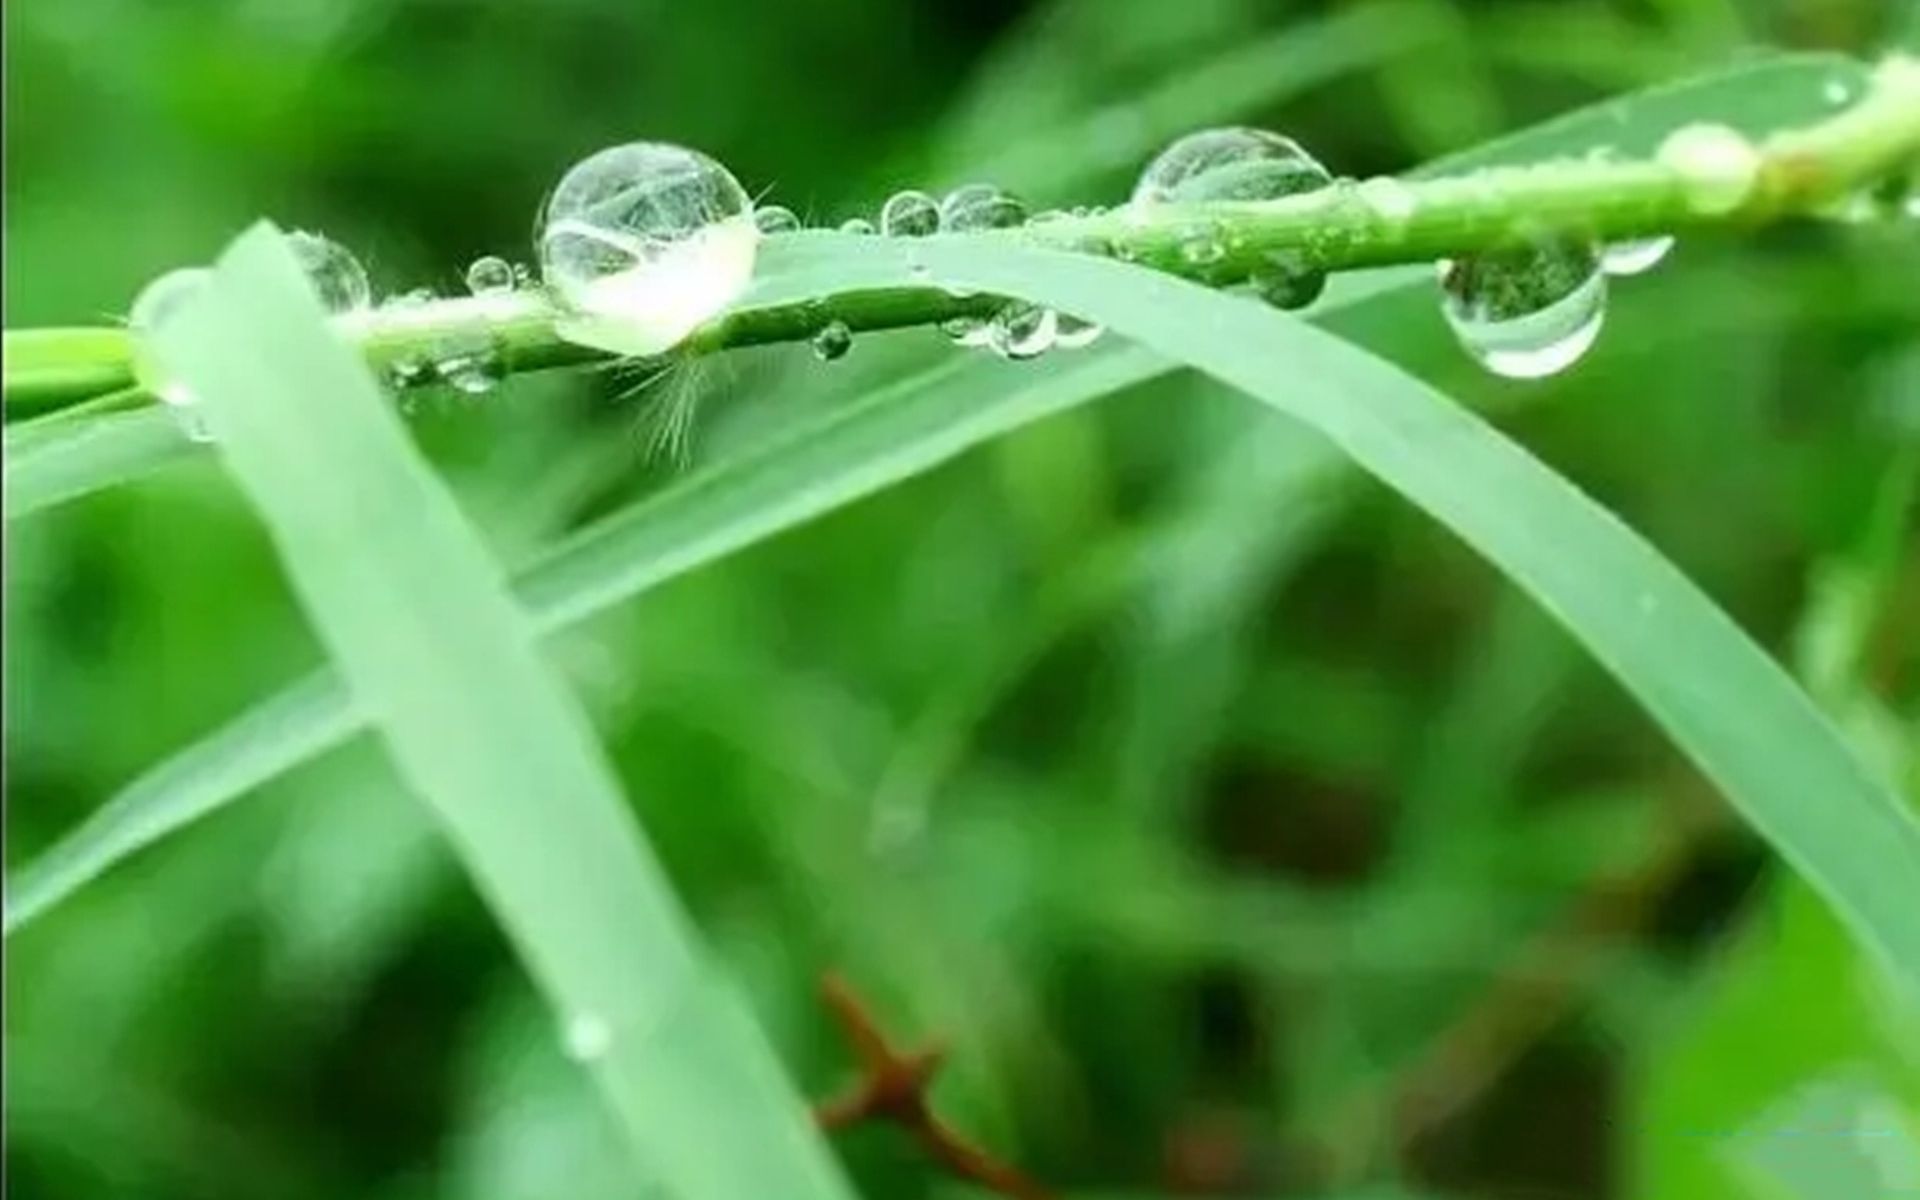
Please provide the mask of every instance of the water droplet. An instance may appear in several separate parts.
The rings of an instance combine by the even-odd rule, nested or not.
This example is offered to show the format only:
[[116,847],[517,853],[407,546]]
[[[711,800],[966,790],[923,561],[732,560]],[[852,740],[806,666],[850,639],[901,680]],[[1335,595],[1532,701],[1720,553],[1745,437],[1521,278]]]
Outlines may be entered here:
[[1301,309],[1311,304],[1323,293],[1326,283],[1326,273],[1311,266],[1304,253],[1298,250],[1280,250],[1269,254],[1262,265],[1251,274],[1251,281],[1256,291],[1267,304],[1286,310]]
[[612,1031],[605,1020],[593,1014],[584,1013],[575,1015],[566,1022],[563,1033],[563,1045],[568,1056],[578,1062],[590,1062],[602,1058],[612,1046]]
[[342,245],[316,233],[296,230],[288,233],[286,239],[295,258],[307,275],[324,307],[331,313],[342,314],[362,311],[370,306],[371,292],[368,276],[357,258]]
[[1368,179],[1357,185],[1357,194],[1377,216],[1393,225],[1402,225],[1417,212],[1417,201],[1411,189],[1400,181],[1391,177],[1382,176]]
[[599,151],[569,169],[544,205],[538,245],[543,276],[567,308],[555,331],[570,341],[619,354],[648,355],[666,351],[727,306],[750,283],[759,235],[745,190],[723,165],[696,151],[663,143],[636,142]]
[[1203,267],[1217,264],[1224,260],[1227,252],[1225,243],[1216,233],[1203,229],[1183,237],[1179,244],[1180,257],[1188,266]]
[[1056,316],[1056,328],[1054,344],[1058,348],[1070,350],[1084,348],[1098,340],[1105,332],[1104,325],[1059,312]]
[[387,297],[381,303],[382,309],[396,309],[403,310],[420,307],[432,302],[436,295],[430,287],[417,287],[406,292]]
[[168,271],[147,284],[138,295],[129,313],[128,325],[136,340],[133,364],[137,381],[174,411],[187,435],[195,440],[209,440],[210,435],[200,414],[189,411],[198,401],[191,391],[168,375],[144,345],[146,337],[159,329],[210,282],[212,274],[207,268],[191,267]]
[[800,220],[792,210],[780,205],[767,205],[755,209],[753,215],[754,222],[761,233],[769,235],[796,232],[802,228]]
[[516,272],[514,266],[501,257],[490,255],[476,259],[468,268],[464,278],[469,291],[476,296],[497,295],[510,292],[516,287]]
[[1678,175],[1689,206],[1696,212],[1712,215],[1729,212],[1739,207],[1753,190],[1760,174],[1761,160],[1758,151],[1744,135],[1726,125],[1698,123],[1673,131],[1661,144],[1656,153],[1658,161]]
[[843,222],[838,228],[841,233],[864,236],[874,235],[877,231],[873,222],[863,217],[853,217]]
[[940,323],[939,328],[955,344],[965,347],[979,347],[989,344],[989,321],[971,317],[954,317]]
[[1057,337],[1057,314],[1051,309],[1023,302],[1013,302],[1000,309],[987,324],[987,345],[996,353],[1011,360],[1023,360],[1037,357],[1053,347]]
[[1462,345],[1492,372],[1510,378],[1539,378],[1564,369],[1582,356],[1596,340],[1605,312],[1606,278],[1593,248],[1577,242],[1559,241],[1511,250],[1491,251],[1461,259],[1451,266],[1442,281],[1442,311]]
[[939,204],[927,192],[908,190],[897,193],[888,199],[882,209],[880,221],[881,233],[891,237],[917,237],[930,235],[939,231],[941,223]]
[[1242,127],[1227,127],[1193,132],[1173,142],[1148,164],[1135,186],[1130,202],[1137,207],[1176,201],[1267,200],[1317,190],[1331,182],[1331,174],[1294,140],[1265,130]]
[[975,183],[961,186],[949,193],[940,204],[940,229],[949,232],[975,232],[987,230],[1015,228],[1024,224],[1028,215],[1027,206],[1021,200],[991,184]]
[[1627,276],[1640,274],[1651,269],[1664,259],[1676,242],[1672,236],[1660,236],[1606,245],[1601,252],[1601,265],[1608,275]]
[[812,338],[812,348],[815,356],[824,362],[835,361],[845,356],[853,346],[853,333],[845,321],[835,320],[820,329]]

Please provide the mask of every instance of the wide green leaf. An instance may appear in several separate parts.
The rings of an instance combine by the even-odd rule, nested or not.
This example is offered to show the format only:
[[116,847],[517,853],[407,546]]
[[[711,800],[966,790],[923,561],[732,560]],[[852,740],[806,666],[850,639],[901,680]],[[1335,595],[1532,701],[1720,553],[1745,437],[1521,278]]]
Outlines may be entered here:
[[419,453],[365,365],[335,337],[280,232],[262,225],[225,253],[207,290],[157,334],[157,351],[198,399],[229,469],[263,519],[314,628],[380,731],[403,777],[428,806],[547,997],[570,1048],[597,1079],[645,1165],[671,1193],[689,1198],[832,1197],[847,1194],[835,1165],[740,999],[709,967],[671,886],[638,831],[617,779],[581,708],[544,662],[532,628],[489,552]]

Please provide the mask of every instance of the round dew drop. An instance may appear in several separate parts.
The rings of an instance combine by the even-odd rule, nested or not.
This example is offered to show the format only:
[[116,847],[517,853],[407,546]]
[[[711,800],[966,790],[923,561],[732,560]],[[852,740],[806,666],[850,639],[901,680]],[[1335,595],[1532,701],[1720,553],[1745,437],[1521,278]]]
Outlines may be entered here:
[[371,305],[371,287],[366,271],[354,255],[338,243],[321,235],[305,231],[292,231],[285,236],[288,244],[326,310],[336,315],[363,311]]
[[514,266],[501,257],[489,255],[476,259],[468,268],[464,278],[469,291],[476,296],[498,295],[513,291],[516,285],[516,274]]
[[753,221],[761,233],[769,235],[796,232],[801,229],[801,222],[793,211],[781,205],[768,205],[753,209]]
[[1016,228],[1022,226],[1028,218],[1029,210],[1023,201],[991,184],[976,183],[961,186],[949,193],[940,203],[940,230],[959,233]]
[[840,233],[862,236],[873,236],[877,231],[873,222],[863,216],[846,219],[839,227]]
[[539,254],[544,279],[567,309],[555,329],[565,339],[616,354],[649,355],[667,351],[733,301],[750,283],[760,234],[745,190],[724,166],[697,151],[664,143],[636,142],[600,151],[570,168],[547,200],[540,223]]
[[1023,302],[1013,302],[1000,309],[987,324],[986,345],[996,353],[1010,360],[1023,360],[1038,357],[1054,346],[1057,336],[1057,315],[1052,309]]
[[820,329],[814,336],[811,344],[815,356],[823,362],[832,362],[844,357],[853,347],[853,333],[845,321],[835,320]]
[[938,203],[927,193],[915,190],[907,190],[895,194],[886,201],[880,215],[880,231],[887,237],[919,237],[934,234],[940,230],[941,216]]
[[1606,245],[1601,251],[1601,264],[1604,271],[1611,276],[1630,276],[1644,273],[1660,263],[1674,247],[1675,239],[1669,235]]
[[168,271],[147,284],[138,295],[129,314],[128,325],[135,338],[133,361],[135,376],[138,382],[176,412],[186,433],[195,440],[208,440],[209,435],[201,418],[186,411],[198,401],[192,392],[167,374],[146,346],[146,338],[159,329],[208,284],[212,273],[207,268],[191,267]]
[[1313,303],[1324,291],[1327,279],[1326,273],[1309,266],[1304,255],[1297,251],[1275,251],[1252,273],[1250,281],[1261,298],[1270,305],[1285,310],[1301,309]]
[[1698,123],[1676,130],[1663,141],[1655,154],[1659,162],[1677,174],[1689,206],[1698,213],[1715,215],[1733,211],[1744,202],[1757,183],[1761,167],[1760,153],[1745,136],[1725,125]]
[[1492,251],[1459,260],[1446,269],[1441,282],[1443,314],[1464,348],[1492,372],[1510,378],[1539,378],[1559,372],[1578,360],[1595,342],[1604,319],[1607,279],[1594,249],[1578,242],[1562,241],[1513,250]]
[[1263,201],[1317,190],[1330,184],[1332,175],[1294,140],[1265,130],[1243,127],[1207,129],[1181,137],[1159,153],[1145,168],[1132,193],[1131,204],[1142,207],[1160,203],[1188,201]]

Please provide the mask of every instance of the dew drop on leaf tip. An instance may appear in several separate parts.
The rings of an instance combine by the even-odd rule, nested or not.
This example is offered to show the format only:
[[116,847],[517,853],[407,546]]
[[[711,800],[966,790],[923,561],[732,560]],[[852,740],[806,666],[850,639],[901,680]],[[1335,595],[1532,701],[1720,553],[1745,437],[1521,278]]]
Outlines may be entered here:
[[1576,241],[1558,241],[1524,248],[1486,252],[1457,260],[1446,269],[1441,279],[1442,311],[1462,347],[1494,374],[1517,379],[1541,378],[1560,372],[1582,357],[1596,341],[1606,313],[1606,277],[1594,248]]
[[617,354],[651,355],[671,348],[733,301],[751,281],[760,232],[747,194],[727,168],[700,152],[667,143],[636,142],[601,150],[569,168],[547,200],[539,224],[538,247],[542,275],[566,309],[554,327],[567,340]]

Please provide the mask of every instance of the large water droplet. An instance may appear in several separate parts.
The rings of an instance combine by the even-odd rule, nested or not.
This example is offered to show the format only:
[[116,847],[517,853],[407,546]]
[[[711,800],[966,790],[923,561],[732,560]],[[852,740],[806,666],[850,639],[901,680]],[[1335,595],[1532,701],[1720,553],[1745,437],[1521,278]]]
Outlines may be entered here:
[[306,231],[292,231],[285,236],[290,249],[309,279],[323,305],[330,313],[341,314],[359,312],[371,306],[371,290],[367,273],[356,257],[343,246],[322,235]]
[[1761,165],[1760,153],[1744,135],[1726,125],[1699,123],[1679,128],[1664,139],[1656,153],[1658,161],[1679,176],[1688,205],[1698,213],[1716,215],[1734,210],[1743,203],[1758,181]]
[[793,211],[781,205],[768,205],[755,208],[753,214],[754,223],[761,233],[770,235],[795,232],[801,229],[801,222]]
[[1023,201],[991,184],[975,183],[961,186],[949,193],[940,204],[940,229],[949,232],[971,232],[1019,227],[1025,223],[1029,210]]
[[1330,183],[1332,175],[1294,140],[1265,130],[1243,127],[1225,127],[1191,133],[1173,142],[1148,164],[1132,192],[1132,204],[1143,205],[1175,201],[1266,200],[1316,190]]
[[1676,243],[1672,236],[1660,236],[1606,245],[1601,252],[1601,265],[1608,275],[1627,276],[1640,274],[1651,269],[1663,260]]
[[514,266],[502,257],[488,255],[476,259],[468,268],[465,275],[465,281],[469,291],[476,296],[498,295],[510,292],[516,287],[516,274]]
[[136,380],[175,412],[188,436],[196,440],[208,440],[209,434],[201,415],[187,411],[198,401],[192,392],[169,375],[145,346],[146,338],[158,330],[209,283],[212,273],[207,268],[191,267],[168,271],[147,284],[137,296],[129,313],[128,324],[136,339],[133,363]]
[[1327,277],[1324,271],[1313,268],[1303,252],[1296,250],[1281,250],[1270,253],[1262,264],[1252,272],[1250,283],[1265,302],[1278,308],[1292,310],[1307,307],[1324,292]]
[[845,321],[834,320],[816,332],[811,342],[814,355],[824,362],[835,361],[845,356],[853,346],[853,333]]
[[555,328],[566,339],[618,354],[651,355],[669,349],[726,307],[750,283],[759,235],[745,190],[723,166],[697,151],[662,143],[638,142],[602,150],[570,168],[548,199],[541,220],[539,250],[543,276],[568,309]]
[[1442,277],[1442,306],[1445,317],[1464,347],[1491,371],[1510,378],[1540,378],[1564,369],[1583,355],[1595,341],[1605,316],[1606,276],[1592,247],[1576,242],[1560,241],[1517,249],[1492,251],[1464,258],[1450,265]]
[[986,344],[996,353],[1013,360],[1023,360],[1037,357],[1053,347],[1057,337],[1057,315],[1051,308],[1015,301],[1001,308],[988,323]]
[[939,231],[941,223],[939,204],[927,193],[915,190],[907,190],[895,194],[886,201],[881,211],[880,226],[882,234],[892,237],[917,237],[930,235]]

